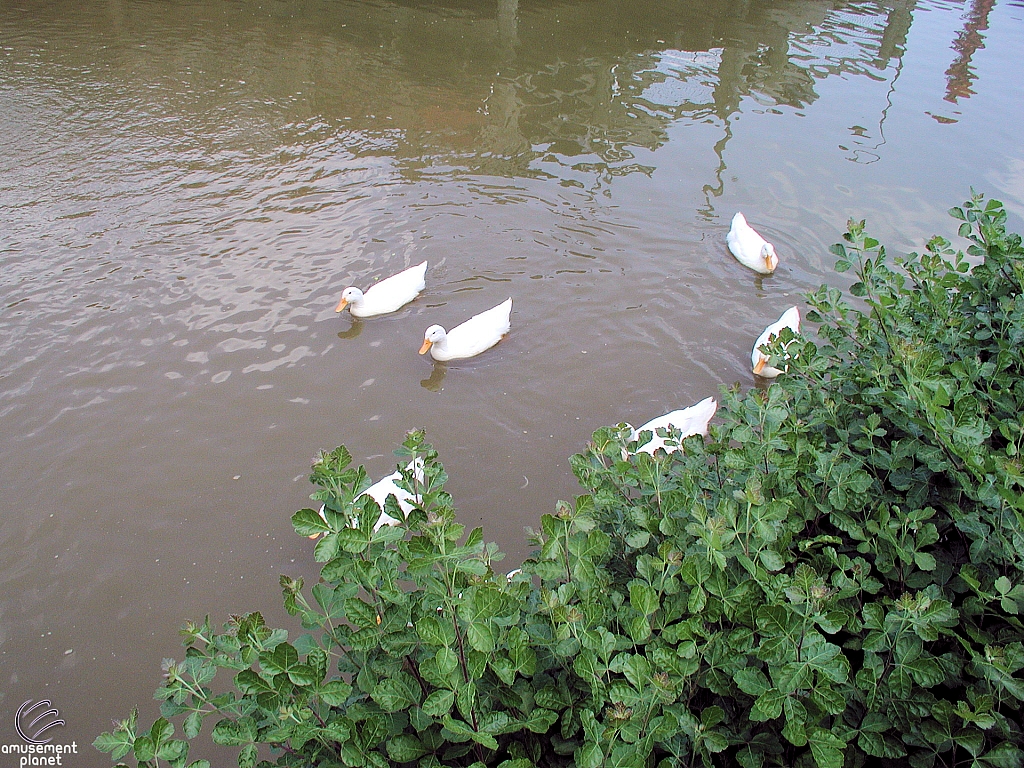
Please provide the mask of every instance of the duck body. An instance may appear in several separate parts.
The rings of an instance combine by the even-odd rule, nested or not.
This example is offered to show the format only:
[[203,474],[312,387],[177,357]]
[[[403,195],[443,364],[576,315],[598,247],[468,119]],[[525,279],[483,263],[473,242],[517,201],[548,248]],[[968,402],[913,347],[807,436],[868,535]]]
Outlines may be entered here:
[[669,438],[661,437],[656,433],[658,429],[670,430],[675,429],[680,431],[679,442],[692,435],[707,435],[708,425],[717,410],[718,404],[714,398],[708,397],[696,404],[687,408],[674,411],[651,420],[633,431],[632,437],[635,441],[641,432],[649,431],[653,434],[651,440],[638,448],[636,452],[644,452],[653,455],[656,450],[660,449],[670,453],[677,451],[680,446],[674,442],[670,445],[666,444]]
[[777,266],[779,261],[773,245],[769,243],[755,230],[748,224],[742,213],[738,212],[733,217],[731,227],[727,237],[727,242],[730,252],[744,265],[762,274],[771,274]]
[[493,346],[510,331],[511,296],[504,302],[472,317],[449,331],[438,325],[431,326],[426,330],[423,343],[418,354],[425,354],[428,350],[434,360],[443,361],[468,358],[477,355]]
[[347,306],[354,317],[363,318],[394,312],[414,299],[425,287],[425,273],[428,263],[425,261],[376,283],[364,292],[355,287],[346,288],[335,312],[340,312]]
[[[417,499],[416,495],[398,486],[396,482],[402,479],[402,473],[397,470],[368,488],[358,497],[369,496],[375,500],[381,509],[381,514],[374,526],[374,531],[378,530],[385,525],[397,525],[401,522],[391,517],[384,512],[386,499],[390,495],[394,495],[403,513],[408,515]],[[410,462],[405,469],[413,472],[416,479],[421,482],[423,478],[422,461],[418,462]]]
[[774,378],[784,372],[767,364],[768,356],[760,349],[762,345],[766,344],[784,328],[789,328],[797,335],[800,331],[800,316],[798,308],[794,306],[785,311],[779,320],[766,327],[755,342],[752,352],[751,359],[753,372],[765,378]]
[[[402,472],[398,470],[370,486],[357,497],[356,501],[365,496],[371,496],[381,509],[380,515],[374,526],[374,532],[386,525],[392,526],[397,525],[401,522],[383,512],[388,495],[394,495],[403,513],[407,515],[412,509],[417,499],[416,495],[398,486],[396,482],[402,479]],[[423,467],[422,460],[415,460],[407,465],[406,470],[414,472],[414,476],[418,482],[423,482]],[[325,507],[321,506],[319,514],[326,522]],[[358,526],[358,519],[354,517],[351,524],[353,528]],[[313,534],[308,537],[313,540],[321,534]]]

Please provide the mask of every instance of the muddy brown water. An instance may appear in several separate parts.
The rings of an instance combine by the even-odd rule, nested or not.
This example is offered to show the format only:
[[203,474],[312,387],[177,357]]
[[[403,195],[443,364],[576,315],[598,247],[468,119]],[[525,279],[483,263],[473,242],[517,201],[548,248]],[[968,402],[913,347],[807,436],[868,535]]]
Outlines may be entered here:
[[[66,723],[56,740],[80,744],[76,765],[109,764],[85,745],[137,703],[151,720],[162,656],[182,656],[176,631],[185,619],[263,609],[271,622],[295,626],[280,610],[279,573],[316,577],[309,541],[291,532],[289,515],[307,503],[309,462],[317,451],[345,443],[375,479],[395,468],[391,454],[408,428],[424,426],[446,465],[461,518],[501,545],[511,569],[530,551],[523,530],[576,490],[566,459],[601,425],[642,421],[716,393],[722,384],[750,385],[749,352],[759,330],[821,281],[844,285],[827,250],[854,216],[897,252],[921,247],[932,233],[956,233],[944,211],[977,188],[1006,201],[1015,227],[1024,208],[1020,51],[1024,46],[1024,7],[1020,2],[656,1],[248,2],[6,1],[0,8],[0,743],[15,743],[14,714],[24,700],[50,699]],[[437,367],[415,353],[428,324],[452,324],[513,296],[512,335],[477,359]],[[425,294],[395,315],[359,322],[333,312],[341,291],[426,259],[429,264]],[[737,209],[776,244],[783,263],[771,278],[752,274],[728,255],[723,238]]]

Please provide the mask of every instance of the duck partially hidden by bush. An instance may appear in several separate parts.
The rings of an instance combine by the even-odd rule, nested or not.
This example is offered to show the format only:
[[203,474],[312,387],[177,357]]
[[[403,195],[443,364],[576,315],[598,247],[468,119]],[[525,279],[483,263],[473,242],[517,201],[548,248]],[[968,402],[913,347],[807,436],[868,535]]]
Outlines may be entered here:
[[775,378],[785,371],[768,365],[769,357],[761,348],[777,337],[783,328],[788,328],[798,335],[800,331],[800,316],[799,309],[795,306],[785,311],[779,320],[767,326],[755,342],[752,352],[751,359],[753,373],[765,378]]
[[[709,422],[716,412],[718,404],[714,398],[708,397],[696,404],[687,408],[676,410],[650,420],[637,429],[633,429],[631,440],[638,440],[642,432],[652,432],[652,438],[637,448],[635,452],[645,452],[652,455],[659,449],[669,453],[679,450],[681,441],[687,437],[695,435],[707,435]],[[679,432],[678,438],[660,435],[659,431],[668,433],[674,430]]]
[[[416,495],[399,486],[396,482],[402,480],[402,473],[399,469],[367,488],[356,500],[368,496],[373,498],[380,508],[381,512],[373,528],[374,532],[386,525],[398,525],[400,521],[388,515],[384,511],[387,498],[391,495],[395,496],[397,502],[403,513],[407,515],[418,500]],[[412,473],[416,483],[423,483],[423,462],[420,458],[409,463],[406,467],[406,471]],[[326,521],[325,506],[320,506],[319,515]],[[352,518],[352,527],[358,527],[358,518]],[[321,533],[314,533],[307,537],[315,540]]]

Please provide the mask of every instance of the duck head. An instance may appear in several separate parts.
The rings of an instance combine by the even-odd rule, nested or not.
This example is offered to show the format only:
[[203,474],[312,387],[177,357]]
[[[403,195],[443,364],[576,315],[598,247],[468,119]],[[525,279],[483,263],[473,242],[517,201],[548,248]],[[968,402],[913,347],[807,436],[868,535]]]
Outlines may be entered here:
[[419,351],[420,356],[424,354],[434,345],[442,343],[446,337],[446,331],[441,325],[431,325],[425,332],[424,341]]
[[761,249],[761,257],[764,259],[766,268],[769,272],[773,272],[776,268],[779,262],[774,247],[771,243],[765,243]]
[[769,359],[764,353],[758,350],[758,359],[757,363],[753,367],[753,373],[759,375],[760,375],[767,363],[768,363]]
[[344,290],[340,301],[336,308],[335,312],[341,312],[347,306],[358,302],[363,299],[363,294],[361,290],[355,287],[349,287]]

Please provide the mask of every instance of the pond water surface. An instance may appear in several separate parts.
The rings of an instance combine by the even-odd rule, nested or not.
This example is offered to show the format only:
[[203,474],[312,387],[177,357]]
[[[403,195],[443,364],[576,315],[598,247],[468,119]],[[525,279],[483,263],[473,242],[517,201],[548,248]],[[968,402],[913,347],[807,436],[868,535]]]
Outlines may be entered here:
[[[501,545],[511,569],[530,551],[523,530],[576,491],[567,460],[600,425],[644,420],[715,394],[721,385],[750,385],[749,348],[762,327],[823,281],[844,285],[827,250],[854,216],[896,252],[920,248],[933,233],[956,233],[944,211],[977,189],[1004,200],[1018,229],[1024,205],[1023,3],[1007,1],[617,0],[273,1],[5,0],[0,11],[0,743],[14,743],[13,713],[24,700],[50,698],[67,723],[59,740],[86,744],[137,703],[152,720],[162,656],[182,656],[176,630],[187,619],[264,609],[270,622],[295,627],[279,608],[278,574],[316,578],[309,541],[292,533],[289,517],[307,503],[309,462],[316,452],[344,442],[375,479],[395,468],[391,452],[411,427],[425,427],[447,468],[461,519]],[[415,354],[428,324],[452,324],[513,296],[512,334],[477,359],[441,366]],[[425,294],[395,315],[359,322],[333,312],[341,292],[424,260],[429,262]],[[763,279],[729,257],[723,238],[737,209],[776,244],[783,264]],[[89,748],[76,765],[109,764]]]

